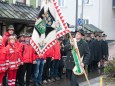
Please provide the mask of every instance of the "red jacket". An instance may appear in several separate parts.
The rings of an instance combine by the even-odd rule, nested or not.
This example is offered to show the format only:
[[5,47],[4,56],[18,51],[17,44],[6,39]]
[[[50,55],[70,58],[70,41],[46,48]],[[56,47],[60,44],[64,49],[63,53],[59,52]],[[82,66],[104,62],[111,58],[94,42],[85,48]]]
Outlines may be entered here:
[[55,45],[53,46],[54,52],[54,60],[60,60],[61,56],[60,49],[60,43],[57,41]]
[[24,63],[33,63],[36,59],[35,51],[31,45],[29,44],[25,44],[22,46],[22,50],[21,53],[22,51],[22,56],[23,58],[22,59]]
[[19,61],[21,57],[20,53],[16,44],[16,42],[13,47],[13,45],[9,43],[6,47],[7,57],[9,60],[9,67],[8,65],[9,70],[13,70],[18,69],[18,67],[20,63],[20,61]]
[[5,32],[3,38],[3,45],[6,45],[4,46],[8,45],[8,39],[11,35],[7,32]]
[[45,52],[44,57],[44,58],[53,57],[54,57],[54,51],[53,46]]
[[6,51],[4,46],[2,45],[0,45],[0,73],[5,72],[7,70],[8,66],[8,61],[9,63],[7,56],[6,55]]

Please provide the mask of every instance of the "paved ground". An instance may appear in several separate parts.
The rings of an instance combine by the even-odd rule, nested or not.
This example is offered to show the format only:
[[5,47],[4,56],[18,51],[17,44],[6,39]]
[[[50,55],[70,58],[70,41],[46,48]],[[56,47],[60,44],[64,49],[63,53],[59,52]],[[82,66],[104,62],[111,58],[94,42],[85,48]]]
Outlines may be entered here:
[[[100,75],[99,76],[98,72],[92,72],[89,74],[89,78],[90,80],[91,86],[99,86],[99,85],[100,77],[99,79]],[[65,79],[62,79],[62,80],[51,83],[44,85],[45,86],[69,86],[69,81]],[[78,81],[80,86],[88,86],[87,83],[87,82],[84,76],[78,76]]]

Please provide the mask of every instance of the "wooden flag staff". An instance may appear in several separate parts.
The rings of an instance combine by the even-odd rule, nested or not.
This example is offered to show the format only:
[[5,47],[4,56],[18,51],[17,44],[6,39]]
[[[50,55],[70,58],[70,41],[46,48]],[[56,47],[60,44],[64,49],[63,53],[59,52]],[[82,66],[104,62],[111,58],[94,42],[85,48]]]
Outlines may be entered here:
[[[80,63],[82,63],[80,53],[77,45],[74,44],[74,47],[76,52],[78,56],[78,61],[79,59]],[[86,73],[85,69],[82,67],[83,71],[83,72],[88,83],[88,86],[90,86],[90,82]],[[70,32],[69,34],[70,38],[73,42],[74,41],[72,36]]]

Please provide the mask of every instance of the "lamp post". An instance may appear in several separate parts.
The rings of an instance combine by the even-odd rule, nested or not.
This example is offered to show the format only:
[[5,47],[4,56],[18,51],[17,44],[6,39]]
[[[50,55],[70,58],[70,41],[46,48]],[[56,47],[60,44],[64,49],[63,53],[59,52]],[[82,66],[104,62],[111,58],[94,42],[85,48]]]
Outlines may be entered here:
[[82,29],[84,29],[84,19],[83,21],[84,17],[83,18],[84,14],[84,0],[82,0],[82,13],[81,17],[82,21]]
[[75,19],[75,30],[77,30],[77,26],[78,14],[78,0],[76,0],[76,12],[75,16],[76,14]]

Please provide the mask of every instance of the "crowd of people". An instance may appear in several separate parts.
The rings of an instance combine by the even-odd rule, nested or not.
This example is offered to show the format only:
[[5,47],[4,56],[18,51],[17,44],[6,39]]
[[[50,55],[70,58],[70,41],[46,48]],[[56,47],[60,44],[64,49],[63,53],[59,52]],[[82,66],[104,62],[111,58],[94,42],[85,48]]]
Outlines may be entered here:
[[[3,36],[4,37],[0,36],[0,86],[14,86],[18,85],[19,86],[31,86],[31,81],[33,81],[34,85],[35,86],[40,86],[43,84],[51,83],[52,82],[62,79],[63,73],[63,69],[65,66],[66,70],[66,78],[67,78],[71,81],[70,86],[79,86],[78,82],[75,80],[77,80],[77,76],[74,74],[73,74],[72,70],[75,65],[71,52],[73,44],[70,40],[68,35],[64,36],[65,37],[58,38],[56,44],[43,55],[38,55],[33,48],[30,43],[31,35],[27,33],[25,34],[20,34],[19,37],[16,36],[14,32],[15,32],[13,25],[10,25],[8,28],[7,32],[5,32]],[[83,30],[81,29],[80,29],[76,31],[75,36],[80,54],[83,59],[83,63],[81,63],[81,66],[84,67],[87,65],[88,67],[88,72],[94,71],[98,69],[100,67],[104,67],[104,62],[108,60],[108,44],[105,38],[106,38],[106,35],[104,33],[102,36],[98,34],[90,33],[85,34]],[[62,57],[65,56],[66,56],[65,64]],[[100,65],[100,66],[97,65],[101,64]]]

